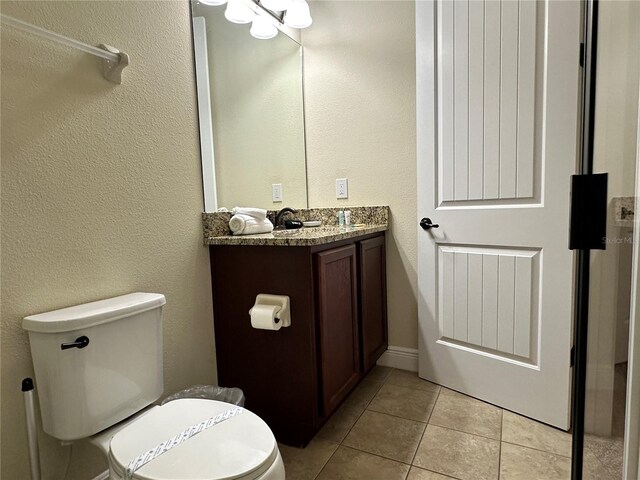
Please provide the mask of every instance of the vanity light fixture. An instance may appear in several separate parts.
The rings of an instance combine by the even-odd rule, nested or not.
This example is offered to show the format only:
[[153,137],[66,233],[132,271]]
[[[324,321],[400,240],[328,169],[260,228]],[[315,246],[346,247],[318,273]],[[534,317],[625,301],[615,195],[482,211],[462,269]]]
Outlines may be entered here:
[[270,39],[276,36],[278,32],[277,28],[270,19],[261,14],[257,14],[253,20],[252,25],[250,30],[250,34],[255,38],[260,39]]
[[251,10],[244,0],[229,0],[225,12],[225,18],[231,22],[239,24],[244,24],[252,22],[255,17],[255,13]]
[[205,5],[218,6],[228,3],[224,15],[230,22],[241,24],[252,23],[250,31],[251,35],[258,39],[269,39],[275,37],[278,32],[276,23],[292,28],[301,29],[310,26],[312,22],[309,5],[306,0],[198,0]]
[[213,6],[219,6],[224,4],[227,3],[227,0],[198,0],[203,4]]
[[308,27],[312,24],[312,19],[310,15],[310,9],[308,3],[304,0],[292,0],[290,5],[284,17],[284,23],[287,27],[300,29]]

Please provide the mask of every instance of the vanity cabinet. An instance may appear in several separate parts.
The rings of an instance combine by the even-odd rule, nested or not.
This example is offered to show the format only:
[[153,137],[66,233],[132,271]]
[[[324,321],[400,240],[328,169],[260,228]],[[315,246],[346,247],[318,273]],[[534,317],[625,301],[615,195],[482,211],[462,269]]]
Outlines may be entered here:
[[356,256],[356,248],[353,244],[321,252],[316,255],[317,273],[318,330],[323,411],[332,413],[358,382],[361,373],[360,360],[360,340],[358,320],[358,307],[357,284],[358,276]]
[[[262,417],[269,425],[280,442],[296,446],[306,445],[364,376],[387,347],[386,319],[385,234],[380,232],[324,244],[307,246],[240,245],[210,245],[218,385],[242,388],[246,397],[246,407]],[[290,296],[291,326],[276,331],[255,329],[251,325],[249,311],[259,293]]]
[[360,305],[361,312],[360,317],[362,323],[361,328],[361,343],[363,368],[366,372],[371,369],[387,347],[387,322],[385,242],[384,235],[358,242],[359,266]]

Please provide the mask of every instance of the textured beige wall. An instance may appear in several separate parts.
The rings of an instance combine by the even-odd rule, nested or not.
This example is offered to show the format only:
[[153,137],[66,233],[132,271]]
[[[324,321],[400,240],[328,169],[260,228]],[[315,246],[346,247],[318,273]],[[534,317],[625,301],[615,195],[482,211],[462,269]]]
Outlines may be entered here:
[[[301,35],[305,51],[305,89],[309,192],[310,207],[389,204],[391,211],[391,228],[388,235],[387,256],[389,345],[417,348],[416,206],[415,75],[415,20],[414,3],[409,1],[315,1],[310,3],[314,24]],[[344,177],[349,179],[349,200],[335,200],[335,179]]]
[[[87,42],[112,44],[131,54],[131,65],[124,72],[124,84],[117,86],[101,78],[99,59],[2,28],[1,102],[2,126],[1,202],[2,262],[1,283],[2,479],[25,479],[29,476],[20,380],[33,374],[28,339],[19,324],[25,315],[135,291],[163,292],[167,298],[164,317],[165,393],[193,384],[215,382],[211,294],[207,249],[201,245],[202,192],[188,2],[143,2],[1,2],[2,12]],[[107,467],[90,446],[74,445],[68,478],[87,480]],[[62,479],[69,449],[45,436],[41,437],[44,479]]]

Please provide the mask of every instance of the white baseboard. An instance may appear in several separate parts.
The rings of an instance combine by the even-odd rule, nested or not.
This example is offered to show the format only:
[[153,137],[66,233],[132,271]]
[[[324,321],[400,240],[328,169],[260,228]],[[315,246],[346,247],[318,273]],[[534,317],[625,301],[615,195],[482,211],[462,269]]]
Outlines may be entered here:
[[377,362],[377,365],[391,367],[414,372],[418,372],[418,350],[414,349],[396,346],[389,346],[387,350],[382,355]]

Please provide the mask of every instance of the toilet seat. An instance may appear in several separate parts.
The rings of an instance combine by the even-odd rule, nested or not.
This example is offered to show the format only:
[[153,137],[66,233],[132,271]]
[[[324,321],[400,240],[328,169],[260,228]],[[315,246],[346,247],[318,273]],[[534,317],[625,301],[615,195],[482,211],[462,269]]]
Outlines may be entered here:
[[[136,471],[133,478],[137,480],[254,480],[266,472],[276,460],[278,453],[277,443],[271,431],[264,421],[250,411],[246,410],[240,414],[201,432],[156,458]],[[201,399],[179,399],[152,410],[117,433],[111,440],[109,451],[110,470],[122,479],[128,464],[132,459],[172,437],[186,428],[226,411],[234,406],[223,402]]]

